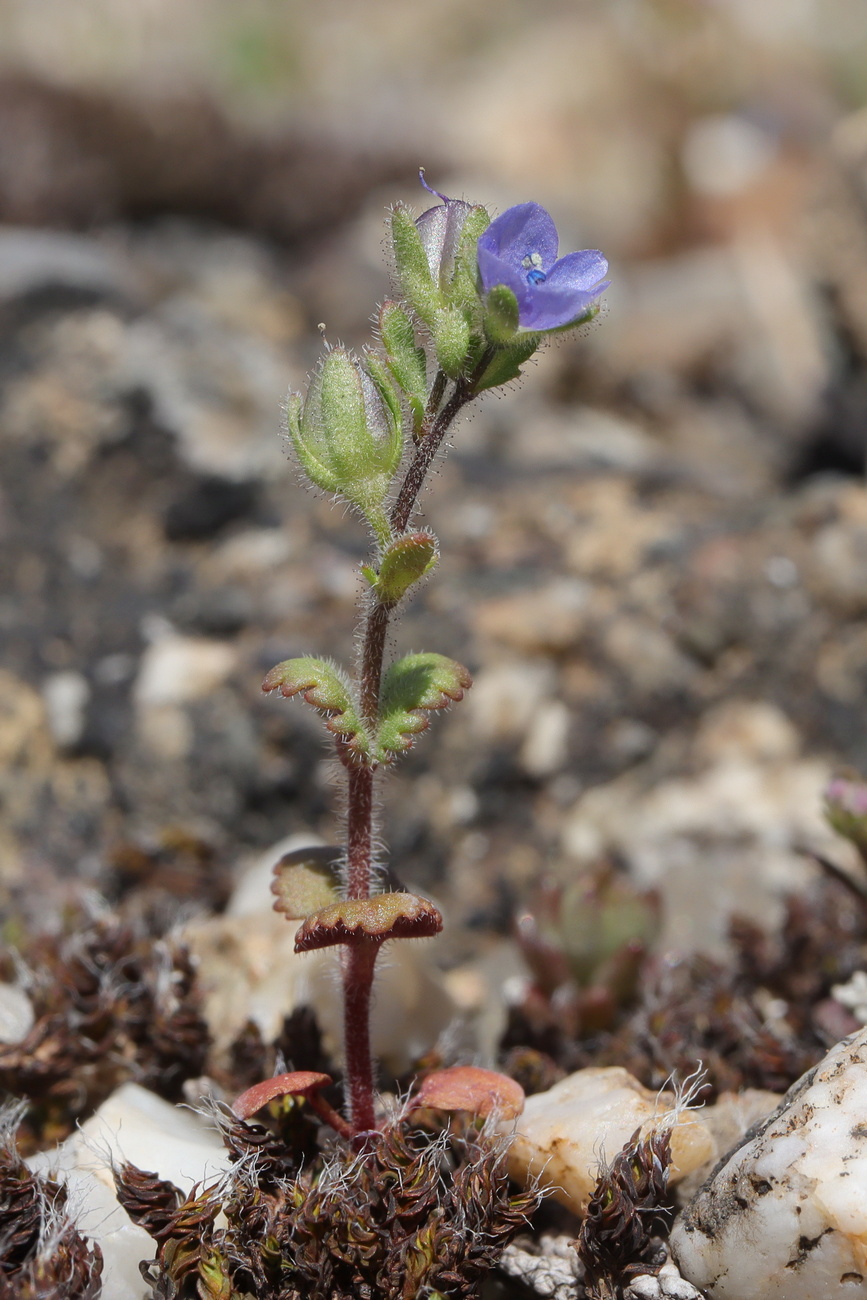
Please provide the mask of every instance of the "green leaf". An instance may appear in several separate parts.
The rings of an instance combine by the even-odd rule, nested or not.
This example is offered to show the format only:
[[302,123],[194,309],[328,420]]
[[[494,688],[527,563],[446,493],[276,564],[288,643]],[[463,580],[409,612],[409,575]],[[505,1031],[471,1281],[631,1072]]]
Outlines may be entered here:
[[275,896],[274,910],[284,915],[290,920],[302,920],[312,913],[332,904],[340,899],[342,849],[338,846],[309,846],[284,854],[274,868],[271,891]]
[[434,280],[422,240],[411,212],[402,205],[396,205],[391,214],[392,242],[398,279],[403,296],[421,321],[432,328],[436,317],[443,307],[443,295]]
[[365,899],[350,899],[342,900],[307,917],[296,934],[295,951],[300,952],[367,939],[381,943],[394,938],[432,937],[442,929],[442,916],[432,902],[417,895],[404,892],[387,892]]
[[505,384],[519,377],[521,373],[520,367],[537,351],[542,340],[542,334],[532,333],[518,335],[513,343],[497,349],[492,359],[476,383],[475,391],[479,392]]
[[403,535],[392,542],[382,555],[378,574],[371,584],[381,604],[393,608],[413,584],[417,582],[434,567],[438,559],[436,538],[426,531]]
[[406,396],[412,414],[414,431],[418,433],[423,423],[427,398],[427,361],[424,349],[416,345],[415,330],[410,317],[398,303],[384,302],[380,310],[379,322],[380,336],[388,358],[389,368],[396,381]]
[[277,689],[287,699],[299,694],[325,717],[327,728],[345,742],[350,750],[358,754],[367,754],[370,750],[370,742],[352,697],[351,688],[344,672],[329,662],[308,656],[285,660],[274,667],[264,678],[262,689],[266,694]]
[[431,653],[417,653],[406,656],[391,666],[383,678],[379,722],[376,740],[376,761],[389,764],[399,754],[411,748],[417,734],[427,729],[430,720],[427,713],[445,708],[462,698],[472,681],[469,673],[462,665],[442,655]]

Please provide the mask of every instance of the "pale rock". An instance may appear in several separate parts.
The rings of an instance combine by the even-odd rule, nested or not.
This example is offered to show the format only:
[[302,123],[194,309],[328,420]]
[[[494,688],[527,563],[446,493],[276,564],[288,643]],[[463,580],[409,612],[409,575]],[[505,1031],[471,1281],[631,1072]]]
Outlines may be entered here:
[[558,1200],[579,1215],[585,1213],[600,1172],[630,1140],[638,1128],[644,1136],[657,1129],[670,1128],[672,1151],[671,1181],[675,1183],[714,1157],[716,1146],[700,1114],[678,1107],[673,1093],[649,1091],[622,1067],[589,1068],[568,1076],[546,1092],[530,1096],[514,1127],[514,1136],[507,1155],[510,1174],[523,1185],[537,1178]]
[[472,690],[467,699],[467,708],[472,728],[487,741],[513,741],[526,736],[538,711],[550,698],[555,686],[555,673],[551,664],[541,659],[526,659],[495,664],[476,674]]
[[[777,1109],[783,1095],[766,1090],[748,1088],[738,1093],[728,1092],[721,1093],[715,1102],[704,1106],[701,1111],[702,1120],[713,1138],[717,1152],[723,1153],[733,1150],[750,1130]],[[716,1154],[713,1160],[698,1168],[681,1182],[678,1189],[680,1203],[685,1203],[697,1192],[711,1173],[716,1159]]]
[[867,1025],[867,971],[859,970],[854,972],[846,984],[832,986],[832,996],[837,1002],[851,1011],[856,1020],[863,1025]]
[[70,233],[22,227],[5,226],[0,232],[0,298],[7,300],[52,286],[93,294],[126,294],[136,286],[131,266],[105,241]]
[[799,1079],[756,1135],[735,1150],[719,1168],[673,1226],[670,1246],[683,1275],[714,1300],[807,1300],[867,1297],[867,1063],[867,1032],[866,1028],[838,1043],[819,1065]]
[[59,1178],[68,1185],[70,1212],[80,1232],[99,1243],[105,1260],[102,1293],[106,1300],[140,1300],[143,1292],[139,1261],[153,1258],[157,1246],[147,1232],[133,1224],[115,1197],[112,1166],[127,1161],[174,1183],[187,1193],[196,1184],[223,1174],[232,1161],[215,1130],[191,1111],[173,1106],[134,1083],[126,1083],[116,1090],[84,1124],[54,1151],[41,1152],[26,1161],[34,1172]]
[[35,1021],[33,1006],[26,992],[17,984],[2,982],[0,986],[0,1043],[14,1044],[20,1042],[27,1036]]
[[[456,1006],[432,960],[433,949],[425,941],[398,941],[386,945],[377,962],[371,1016],[371,1039],[373,1054],[394,1075],[405,1074],[420,1057],[430,1050],[450,1027],[456,1015]],[[329,1054],[340,1060],[342,1053],[343,997],[337,978],[336,961],[326,959],[312,965],[308,975],[311,1004],[323,1033],[324,1044]]]
[[582,1271],[575,1249],[574,1239],[566,1234],[557,1237],[543,1236],[532,1243],[539,1249],[530,1250],[514,1243],[508,1245],[498,1260],[497,1269],[508,1277],[516,1279],[531,1292],[545,1300],[574,1300],[576,1285]]
[[565,765],[568,755],[568,740],[572,714],[566,704],[556,699],[545,702],[534,715],[519,755],[521,765],[530,776],[539,778],[551,776]]
[[560,577],[553,580],[543,586],[483,601],[474,610],[474,621],[478,632],[485,637],[524,653],[537,654],[563,651],[575,645],[583,633],[590,614],[591,587],[580,579]]
[[161,629],[142,657],[133,692],[136,709],[137,732],[144,745],[157,757],[166,761],[182,760],[188,756],[194,740],[193,726],[184,706],[207,696],[223,684],[237,665],[236,648],[227,642],[179,635],[169,630]]
[[64,670],[49,675],[43,683],[42,694],[45,703],[48,726],[57,745],[62,749],[73,748],[81,738],[85,727],[87,706],[90,698],[90,686],[82,674],[71,670]]
[[607,783],[582,792],[563,822],[562,843],[567,856],[584,864],[610,851],[622,855],[639,883],[659,889],[663,898],[664,929],[662,946],[725,953],[729,918],[734,910],[761,915],[770,927],[780,922],[785,894],[807,885],[814,871],[801,850],[802,845],[826,846],[832,840],[822,816],[822,794],[831,772],[825,759],[799,757],[797,732],[781,712],[769,704],[734,700],[710,712],[701,724],[685,756],[688,770],[661,780],[652,760]]
[[314,967],[327,960],[322,953],[298,954],[294,952],[294,936],[297,928],[283,916],[270,911],[194,919],[182,929],[182,938],[197,962],[197,979],[203,995],[203,1012],[217,1052],[227,1051],[249,1019],[256,1024],[266,1042],[273,1042],[279,1033],[284,1019],[297,1007],[310,1002],[309,977]]
[[509,459],[520,465],[529,465],[537,473],[542,466],[565,466],[572,474],[584,469],[611,469],[629,473],[644,471],[658,459],[658,450],[648,434],[640,427],[604,410],[580,406],[561,414],[541,414],[537,409],[532,412],[532,423],[527,423],[528,412],[521,410],[521,423],[512,422],[512,434],[505,449]]
[[143,655],[134,689],[134,697],[138,708],[184,704],[207,696],[225,681],[237,664],[237,650],[229,643],[203,638],[186,637],[169,632],[159,637],[148,648]]
[[657,1274],[641,1274],[635,1277],[624,1292],[625,1300],[703,1300],[702,1293],[682,1277],[676,1265],[670,1260],[658,1270]]
[[744,117],[736,114],[714,114],[697,118],[687,130],[681,154],[685,175],[691,187],[698,192],[718,196],[733,194],[747,187],[760,175],[775,156],[777,143],[772,135]]

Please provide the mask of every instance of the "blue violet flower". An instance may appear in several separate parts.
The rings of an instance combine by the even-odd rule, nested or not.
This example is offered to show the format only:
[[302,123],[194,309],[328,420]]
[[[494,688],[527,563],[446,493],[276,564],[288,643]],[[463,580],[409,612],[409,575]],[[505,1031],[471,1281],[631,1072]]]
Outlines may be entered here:
[[580,321],[611,282],[601,278],[607,273],[608,263],[599,250],[581,250],[558,259],[558,234],[553,220],[546,210],[533,201],[509,209],[490,224],[478,240],[478,262],[483,290],[487,293],[496,286],[504,285],[514,293],[518,303],[520,328],[536,332],[558,329]]

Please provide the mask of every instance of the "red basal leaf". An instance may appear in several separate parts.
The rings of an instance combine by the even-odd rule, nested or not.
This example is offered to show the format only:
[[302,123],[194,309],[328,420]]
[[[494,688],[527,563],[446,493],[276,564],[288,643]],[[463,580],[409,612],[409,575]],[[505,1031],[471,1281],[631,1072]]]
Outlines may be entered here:
[[523,1111],[525,1096],[523,1090],[516,1081],[500,1073],[472,1066],[458,1066],[431,1073],[425,1078],[420,1089],[413,1099],[413,1108],[426,1107],[451,1111],[466,1111],[483,1118],[495,1111],[505,1120],[514,1118]]
[[238,1118],[246,1119],[253,1115],[275,1098],[288,1095],[305,1097],[314,1094],[332,1082],[331,1076],[323,1073],[308,1071],[299,1071],[278,1075],[254,1085],[241,1094],[232,1104],[232,1111]]

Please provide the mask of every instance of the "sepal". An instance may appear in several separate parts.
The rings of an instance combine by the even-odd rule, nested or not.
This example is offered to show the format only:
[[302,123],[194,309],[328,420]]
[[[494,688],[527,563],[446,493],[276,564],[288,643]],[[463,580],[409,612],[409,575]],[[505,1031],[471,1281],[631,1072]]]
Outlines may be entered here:
[[380,337],[387,356],[389,368],[393,377],[405,395],[412,415],[414,433],[418,434],[423,426],[427,399],[427,364],[425,350],[416,344],[415,329],[409,316],[399,304],[387,301],[380,307],[379,322]]
[[416,315],[429,329],[433,329],[437,315],[443,308],[444,300],[419,228],[411,212],[403,204],[397,204],[391,214],[391,236],[398,282],[404,299]]
[[498,346],[511,343],[519,330],[519,306],[517,296],[507,285],[497,285],[490,290],[485,300],[484,330],[489,341]]
[[479,377],[475,387],[477,393],[491,388],[501,386],[521,376],[521,367],[538,349],[542,340],[542,334],[524,333],[517,335],[512,343],[498,347],[488,365]]

